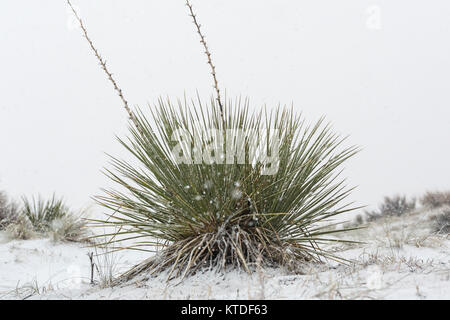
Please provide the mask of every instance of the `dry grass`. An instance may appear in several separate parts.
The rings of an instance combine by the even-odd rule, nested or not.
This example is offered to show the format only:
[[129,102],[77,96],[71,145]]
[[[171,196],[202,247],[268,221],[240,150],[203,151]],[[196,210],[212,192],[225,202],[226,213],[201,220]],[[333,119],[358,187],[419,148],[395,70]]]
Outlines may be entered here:
[[[201,234],[196,237],[177,242],[161,252],[156,258],[153,257],[141,263],[122,275],[119,280],[121,282],[129,281],[146,270],[150,270],[154,273],[159,273],[168,270],[168,279],[179,276],[183,278],[190,272],[194,272],[200,269],[213,269],[219,272],[228,270],[227,266],[234,268],[243,269],[247,271],[260,269],[263,264],[267,266],[284,265],[295,267],[294,261],[310,261],[313,257],[309,254],[301,255],[301,250],[296,250],[287,246],[282,246],[268,242],[263,247],[261,244],[263,240],[259,238],[256,234],[250,233],[236,225],[233,229],[215,233]],[[293,256],[296,254],[300,256]]]
[[440,209],[438,213],[431,218],[434,230],[437,234],[448,235],[450,234],[450,207],[445,207]]
[[[340,148],[345,139],[331,132],[330,125],[323,125],[323,119],[309,126],[289,108],[280,108],[275,111],[249,113],[248,100],[242,104],[240,99],[222,104],[216,73],[211,54],[192,6],[188,0],[186,4],[211,68],[217,99],[205,108],[201,101],[180,103],[176,109],[169,102],[159,101],[159,110],[150,110],[153,122],[140,110],[132,112],[119,87],[89,36],[83,22],[69,1],[67,1],[80,25],[84,35],[105,73],[119,95],[132,121],[130,144],[120,141],[139,161],[141,168],[113,158],[114,170],[108,170],[108,176],[127,191],[105,190],[106,195],[97,197],[98,203],[115,212],[107,220],[98,220],[99,226],[116,226],[122,228],[118,236],[136,240],[127,249],[154,251],[155,239],[162,240],[167,247],[155,257],[141,263],[120,278],[125,282],[145,270],[155,273],[169,270],[169,277],[184,277],[206,268],[222,271],[230,267],[252,272],[259,258],[264,266],[281,265],[289,267],[300,261],[321,261],[321,256],[339,260],[318,246],[336,240],[328,237],[339,230],[325,230],[323,224],[328,218],[353,210],[349,203],[342,203],[351,191],[340,177],[340,165],[359,151],[356,147]],[[182,137],[174,141],[173,134],[181,130],[200,140],[199,150],[209,150],[211,129],[217,130],[225,143],[227,131],[244,132],[245,138],[243,151],[257,149],[279,151],[277,163],[264,163],[256,153],[248,152],[245,164],[236,159],[225,165],[218,158],[224,156],[219,142],[214,144],[214,159],[209,165],[177,162],[172,151],[177,141],[184,154],[193,145]],[[269,168],[277,170],[271,176],[264,173]],[[203,187],[208,181],[214,186],[214,190]],[[255,136],[261,141],[252,141]],[[278,131],[271,135],[270,130]]]
[[53,241],[85,242],[89,242],[88,238],[91,234],[87,228],[87,222],[81,215],[69,214],[61,218],[56,219],[51,223],[50,228],[48,233]]
[[5,229],[7,237],[12,240],[26,240],[31,239],[37,235],[32,224],[27,217],[23,215],[19,215],[17,219],[13,222],[7,225]]

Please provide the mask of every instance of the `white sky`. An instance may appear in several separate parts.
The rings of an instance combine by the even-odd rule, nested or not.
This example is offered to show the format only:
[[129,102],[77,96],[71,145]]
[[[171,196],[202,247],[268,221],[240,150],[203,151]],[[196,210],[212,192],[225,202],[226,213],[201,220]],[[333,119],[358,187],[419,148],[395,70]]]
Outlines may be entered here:
[[[325,114],[339,133],[351,135],[348,142],[365,148],[354,160],[347,163],[345,175],[349,177],[349,184],[359,186],[351,198],[360,204],[375,205],[386,195],[398,193],[417,196],[429,189],[450,189],[450,127],[450,2],[445,0],[424,1],[400,0],[373,1],[357,0],[290,0],[192,0],[207,37],[217,69],[220,83],[229,96],[241,95],[250,97],[255,107],[292,103],[311,122]],[[56,193],[62,195],[75,207],[88,205],[92,196],[111,184],[101,171],[108,161],[106,152],[122,158],[129,157],[113,136],[126,134],[126,116],[121,104],[78,30],[72,27],[70,15],[64,0],[1,0],[0,8],[0,188],[13,196]],[[161,95],[174,98],[195,95],[196,89],[205,100],[213,93],[207,64],[183,0],[170,1],[142,0],[74,0],[95,42],[131,103],[141,106],[154,101]]]

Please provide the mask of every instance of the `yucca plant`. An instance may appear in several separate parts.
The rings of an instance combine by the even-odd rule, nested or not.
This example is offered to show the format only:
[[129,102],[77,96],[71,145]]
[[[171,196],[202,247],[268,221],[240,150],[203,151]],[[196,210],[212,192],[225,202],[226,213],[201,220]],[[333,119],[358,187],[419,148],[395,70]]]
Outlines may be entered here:
[[62,219],[68,214],[69,210],[62,199],[56,198],[54,194],[49,200],[45,200],[39,196],[38,198],[33,197],[29,199],[25,197],[22,198],[22,212],[28,219],[31,223],[33,227],[35,232],[46,232],[50,230],[52,224],[55,220]]
[[413,211],[416,207],[416,199],[414,198],[409,200],[404,196],[397,195],[392,197],[384,197],[384,201],[379,205],[379,209],[374,211],[366,211],[365,213],[369,222],[377,220],[382,218],[389,217],[399,217],[409,212]]
[[335,134],[323,119],[310,126],[290,109],[282,108],[272,111],[249,112],[248,100],[222,101],[214,66],[210,52],[191,4],[185,1],[197,30],[211,69],[216,96],[209,104],[202,104],[200,100],[172,105],[170,101],[159,100],[157,105],[146,110],[131,110],[123,93],[89,36],[86,27],[71,3],[67,0],[89,45],[121,100],[130,120],[130,137],[118,140],[134,157],[138,164],[112,158],[112,167],[106,172],[119,188],[110,189],[96,198],[99,203],[113,212],[105,219],[93,220],[99,227],[115,227],[117,231],[111,234],[114,243],[128,242],[126,249],[158,251],[157,255],[146,260],[121,276],[117,282],[125,281],[142,272],[155,273],[168,270],[168,277],[184,276],[206,268],[224,270],[229,267],[243,269],[250,273],[255,265],[294,267],[299,261],[319,261],[323,258],[339,259],[324,249],[323,244],[336,241],[328,236],[347,230],[334,228],[328,219],[354,209],[347,203],[342,203],[351,191],[339,176],[342,164],[357,152],[356,147],[342,148],[344,139]]
[[[151,251],[162,243],[165,248],[158,255],[133,269],[125,277],[130,277],[141,270],[160,271],[168,269],[176,276],[189,274],[205,266],[220,270],[230,266],[250,271],[259,257],[267,265],[292,265],[299,261],[318,260],[322,257],[337,258],[321,249],[320,245],[331,240],[325,236],[339,231],[321,222],[353,209],[342,203],[350,191],[338,177],[341,164],[357,151],[355,147],[340,149],[343,140],[321,121],[310,127],[290,109],[280,108],[273,112],[249,113],[248,103],[239,101],[226,103],[222,115],[214,100],[206,107],[199,102],[176,106],[160,100],[155,112],[150,108],[150,120],[140,110],[136,114],[139,130],[132,125],[130,139],[118,141],[140,162],[138,166],[113,158],[112,169],[107,171],[112,180],[126,190],[106,190],[106,195],[97,197],[100,204],[114,211],[107,220],[96,221],[102,226],[117,226],[120,230],[113,236],[121,236],[117,240],[134,239],[128,249],[147,250]],[[267,150],[278,149],[278,161],[271,164],[277,168],[267,175],[267,163],[260,161],[261,153],[250,153],[255,143]],[[231,164],[229,154],[223,153],[230,137],[226,132],[243,132],[245,137],[240,148],[235,147]],[[221,137],[212,142],[210,128],[216,129]],[[196,150],[203,150],[202,160],[196,162]],[[181,130],[189,135],[181,138],[173,133]],[[184,154],[184,163],[179,163],[179,154]],[[247,153],[239,161],[239,151]],[[206,164],[212,158],[215,162]]]

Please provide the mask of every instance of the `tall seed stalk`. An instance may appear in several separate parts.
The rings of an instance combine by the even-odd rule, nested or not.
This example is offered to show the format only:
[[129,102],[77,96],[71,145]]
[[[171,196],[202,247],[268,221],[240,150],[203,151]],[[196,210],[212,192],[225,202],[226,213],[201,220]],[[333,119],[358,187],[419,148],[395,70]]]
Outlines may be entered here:
[[88,32],[83,22],[78,13],[72,4],[70,0],[67,0],[67,2],[79,24],[82,31],[84,37],[87,41],[95,56],[98,60],[101,67],[106,74],[108,79],[113,85],[114,89],[118,94],[129,117],[129,118],[136,127],[140,132],[141,130],[134,114],[129,106],[128,102],[125,97],[122,90],[118,85],[112,74],[109,70],[106,64],[106,60],[103,59],[89,36]]

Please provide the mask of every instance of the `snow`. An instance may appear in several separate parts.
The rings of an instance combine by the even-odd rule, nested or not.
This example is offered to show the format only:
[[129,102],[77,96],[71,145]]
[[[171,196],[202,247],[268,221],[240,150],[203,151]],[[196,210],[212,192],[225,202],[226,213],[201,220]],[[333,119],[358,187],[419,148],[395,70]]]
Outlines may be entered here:
[[[90,262],[87,254],[95,249],[79,243],[54,242],[50,239],[8,240],[5,234],[0,231],[0,299],[223,299],[450,299],[450,236],[431,234],[429,213],[420,211],[408,216],[371,222],[366,229],[354,231],[344,237],[365,242],[364,244],[336,245],[328,247],[340,256],[354,262],[346,265],[331,261],[318,265],[304,265],[301,274],[293,274],[281,268],[259,270],[251,275],[238,271],[232,271],[222,274],[207,271],[187,278],[183,281],[177,280],[166,281],[167,274],[149,278],[138,278],[128,283],[113,288],[90,284]],[[114,254],[114,268],[116,275],[149,257],[148,253],[120,251]],[[98,258],[96,262],[102,270],[108,270],[107,259]],[[97,273],[94,280],[100,280]]]

